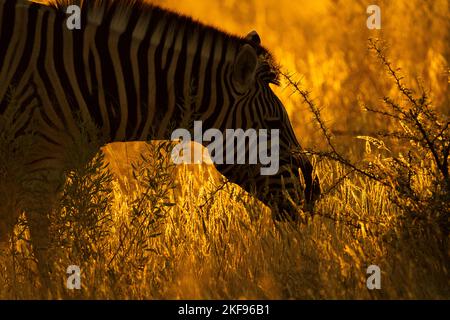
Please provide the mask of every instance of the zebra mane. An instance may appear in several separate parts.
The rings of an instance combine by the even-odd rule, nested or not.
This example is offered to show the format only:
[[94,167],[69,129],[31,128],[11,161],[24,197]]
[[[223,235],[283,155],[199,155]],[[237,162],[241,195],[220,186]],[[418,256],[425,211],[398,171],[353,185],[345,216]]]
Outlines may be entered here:
[[120,12],[126,23],[128,17],[133,15],[137,17],[143,14],[156,11],[175,24],[179,23],[192,30],[199,30],[218,37],[222,37],[224,40],[234,44],[238,47],[248,43],[254,47],[261,62],[258,74],[262,79],[268,83],[279,85],[279,68],[274,59],[272,54],[264,46],[255,43],[244,37],[237,36],[205,24],[186,15],[162,8],[156,5],[143,0],[52,0],[48,0],[47,5],[63,12],[69,5],[78,5],[84,11],[103,9],[104,13],[98,16],[98,23],[101,23],[102,17],[106,12]]

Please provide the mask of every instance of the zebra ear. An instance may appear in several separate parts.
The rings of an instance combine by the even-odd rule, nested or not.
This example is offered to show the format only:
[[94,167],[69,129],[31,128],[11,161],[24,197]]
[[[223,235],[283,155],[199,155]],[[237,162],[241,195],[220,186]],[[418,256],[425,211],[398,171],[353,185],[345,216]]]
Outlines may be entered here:
[[253,29],[245,38],[245,39],[257,45],[261,45],[261,41],[260,37],[256,31],[254,30]]
[[243,92],[247,91],[250,86],[253,82],[255,77],[258,58],[255,50],[252,46],[248,44],[244,44],[241,48],[236,58],[233,73],[233,80],[238,88],[238,90]]

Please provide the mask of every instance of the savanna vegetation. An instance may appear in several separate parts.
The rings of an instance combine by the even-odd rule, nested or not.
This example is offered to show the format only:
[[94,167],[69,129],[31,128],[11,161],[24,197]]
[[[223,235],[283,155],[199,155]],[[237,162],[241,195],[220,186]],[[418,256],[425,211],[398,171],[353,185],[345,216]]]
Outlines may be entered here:
[[[381,30],[369,30],[366,25],[368,2],[328,0],[313,1],[267,0],[186,1],[158,0],[156,4],[185,13],[228,32],[244,35],[255,28],[260,35],[263,43],[275,56],[280,65],[282,84],[274,89],[286,106],[298,138],[314,161],[323,191],[313,214],[297,209],[301,219],[295,222],[275,222],[269,209],[237,186],[229,183],[210,165],[174,165],[170,160],[171,143],[166,141],[106,145],[91,163],[85,164],[83,153],[75,151],[78,168],[68,174],[60,205],[52,214],[52,293],[42,290],[31,248],[25,215],[17,221],[14,232],[0,253],[0,298],[165,299],[321,299],[325,298],[366,299],[450,299],[450,251],[449,246],[450,182],[448,161],[450,149],[449,112],[450,8],[447,0],[424,1],[414,0],[378,1],[382,15]],[[20,176],[20,160],[26,156],[27,140],[10,142],[5,131],[0,137],[1,162],[0,175],[6,176],[7,166]],[[81,290],[66,290],[66,270],[69,265],[79,265],[82,273]],[[368,290],[366,268],[377,264],[381,270],[381,290]]]

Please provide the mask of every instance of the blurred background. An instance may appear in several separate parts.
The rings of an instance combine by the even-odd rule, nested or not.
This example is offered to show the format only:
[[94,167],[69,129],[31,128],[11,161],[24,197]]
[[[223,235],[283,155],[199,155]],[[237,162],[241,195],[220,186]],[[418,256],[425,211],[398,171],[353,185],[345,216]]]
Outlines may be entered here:
[[[450,114],[449,76],[450,46],[450,5],[448,0],[380,0],[376,1],[302,0],[154,0],[150,2],[186,15],[230,33],[243,36],[256,29],[263,45],[271,51],[284,72],[291,74],[321,110],[324,122],[335,136],[335,145],[341,154],[357,162],[377,165],[375,173],[388,178],[382,181],[360,174],[349,175],[348,164],[327,159],[318,161],[317,169],[323,188],[330,191],[320,199],[314,216],[305,216],[299,208],[304,223],[295,224],[274,222],[268,209],[236,185],[227,184],[211,165],[173,165],[167,157],[170,146],[166,143],[116,143],[103,148],[109,172],[100,156],[87,167],[78,168],[69,174],[60,206],[52,214],[52,225],[55,289],[52,298],[131,299],[321,299],[325,298],[366,299],[450,299],[448,230],[450,206],[449,187],[433,159],[432,149],[423,146],[420,132],[412,130],[416,118],[399,121],[362,110],[364,106],[376,108],[383,104],[383,97],[388,96],[406,110],[405,96],[368,46],[368,38],[382,39],[387,47],[386,53],[393,66],[401,68],[404,84],[418,95],[424,90],[432,102],[429,107],[439,115],[439,121],[427,121],[428,104],[418,103],[412,106],[420,115],[428,133],[436,137],[435,150],[444,155],[449,139],[448,118]],[[39,283],[30,245],[26,222],[23,217],[18,223],[7,250],[0,253],[0,298],[45,298],[50,295]],[[327,149],[326,141],[303,98],[284,82],[274,89],[286,107],[298,139],[304,147],[319,150]],[[384,141],[389,149],[373,152],[367,142],[355,136],[372,136],[381,130],[405,130],[407,139],[388,139]],[[69,292],[64,285],[67,265],[80,265],[83,273],[82,290]],[[382,273],[382,290],[368,290],[366,286],[366,268],[373,264],[380,266]],[[366,25],[368,6],[373,4],[381,7],[381,30],[369,30]],[[397,151],[403,147],[409,157],[409,162]],[[431,221],[432,227],[416,224],[421,220]]]

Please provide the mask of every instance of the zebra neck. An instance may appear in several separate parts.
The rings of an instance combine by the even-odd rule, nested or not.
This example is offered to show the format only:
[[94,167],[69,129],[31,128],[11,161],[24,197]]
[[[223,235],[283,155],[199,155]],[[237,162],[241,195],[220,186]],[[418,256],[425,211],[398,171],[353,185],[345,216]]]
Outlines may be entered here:
[[[220,127],[224,121],[232,102],[229,75],[240,41],[216,30],[194,23],[189,19],[152,6],[138,13],[118,7],[106,12],[98,13],[98,8],[92,7],[87,14],[88,25],[85,31],[84,41],[93,55],[102,57],[98,62],[103,73],[103,90],[116,93],[112,102],[114,119],[102,119],[102,125],[106,124],[114,141],[159,139],[168,139],[175,128],[191,128],[193,120],[201,120],[209,127]],[[95,81],[93,73],[87,73],[87,83],[92,91]]]

